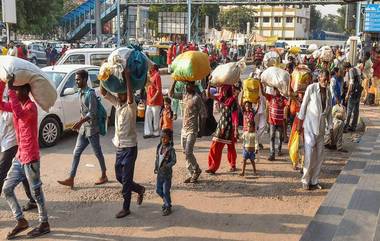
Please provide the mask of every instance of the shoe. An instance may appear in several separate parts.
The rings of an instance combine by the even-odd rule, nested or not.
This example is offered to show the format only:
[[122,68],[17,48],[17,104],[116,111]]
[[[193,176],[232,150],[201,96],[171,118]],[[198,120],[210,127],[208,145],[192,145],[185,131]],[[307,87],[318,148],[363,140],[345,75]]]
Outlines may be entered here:
[[142,191],[138,194],[137,201],[137,205],[142,205],[144,197],[145,191],[145,187],[142,187]]
[[160,135],[153,135],[152,138],[156,138],[160,137]]
[[190,183],[194,183],[197,182],[198,179],[202,171],[199,169],[199,170],[195,172],[192,176],[190,180]]
[[216,173],[213,171],[208,169],[208,170],[205,171],[205,173],[213,175]]
[[17,236],[16,235],[24,231],[29,228],[29,225],[26,219],[22,218],[23,219],[18,220],[16,225],[7,235],[6,239],[9,240],[13,239]]
[[313,190],[322,190],[323,188],[319,183],[318,184],[312,185],[310,185],[310,189]]
[[282,156],[282,151],[280,149],[278,152],[278,156]]
[[236,172],[237,171],[236,167],[231,167],[229,171],[232,172]]
[[152,138],[154,136],[152,135],[144,135],[143,138],[145,139]]
[[170,215],[172,211],[171,212],[171,207],[165,207],[162,211],[162,216],[166,216]]
[[119,219],[122,218],[126,217],[126,216],[130,215],[131,212],[128,210],[126,210],[122,209],[122,210],[118,212],[115,216],[115,217]]
[[272,155],[270,156],[269,156],[268,160],[271,161],[275,161],[275,157],[276,156]]
[[342,149],[337,150],[338,152],[347,153],[348,153],[348,150],[342,148]]
[[184,183],[188,184],[186,183],[190,183],[190,182],[192,178],[193,177],[189,177],[185,179],[184,182]]
[[302,186],[303,190],[311,190],[310,187],[310,185],[308,184],[304,184],[303,182]]
[[50,226],[48,222],[44,222],[42,223],[31,231],[27,233],[27,237],[29,238],[33,238],[38,237],[45,234],[50,233]]
[[259,150],[263,150],[264,148],[262,144],[259,144]]
[[37,208],[37,204],[34,202],[28,201],[28,202],[24,207],[23,205],[22,209],[24,212],[26,211],[29,211]]
[[351,127],[347,130],[350,132],[355,132],[356,128],[353,128]]
[[73,188],[74,184],[74,180],[73,178],[69,178],[63,181],[57,181],[58,183],[65,186],[69,186],[69,187]]
[[108,182],[108,179],[106,175],[105,177],[98,178],[100,179],[96,182],[95,181],[95,185],[101,185]]

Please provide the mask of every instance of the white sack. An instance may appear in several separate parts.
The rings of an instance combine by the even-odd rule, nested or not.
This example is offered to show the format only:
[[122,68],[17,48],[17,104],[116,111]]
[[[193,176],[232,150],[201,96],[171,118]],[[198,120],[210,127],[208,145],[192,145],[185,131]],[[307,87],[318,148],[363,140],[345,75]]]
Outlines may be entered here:
[[240,80],[240,76],[241,72],[245,69],[246,66],[244,61],[240,61],[238,62],[233,62],[221,65],[220,65],[211,73],[211,77],[210,84],[213,86],[228,85],[232,85],[236,83]]
[[276,67],[268,67],[261,75],[261,80],[265,85],[276,88],[279,90],[282,95],[287,96],[288,94],[288,85],[290,80],[290,76],[288,72],[280,68]]

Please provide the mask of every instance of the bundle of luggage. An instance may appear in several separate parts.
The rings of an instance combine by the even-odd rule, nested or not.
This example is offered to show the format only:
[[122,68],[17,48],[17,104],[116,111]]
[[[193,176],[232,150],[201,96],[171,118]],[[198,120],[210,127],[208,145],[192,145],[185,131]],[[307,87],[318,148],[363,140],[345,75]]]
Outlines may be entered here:
[[311,84],[312,82],[312,76],[311,71],[307,65],[298,65],[294,70],[292,74],[291,83],[291,87],[294,92],[298,92],[302,91],[303,92],[306,90],[307,86]]
[[266,69],[261,75],[261,82],[267,86],[272,87],[278,89],[281,94],[282,95],[287,96],[288,94],[288,87],[290,79],[290,74],[285,70],[281,68],[272,66]]
[[125,70],[127,69],[130,74],[131,84],[134,91],[144,88],[146,83],[148,71],[149,69],[154,63],[150,61],[148,57],[138,48],[123,47],[117,49],[112,52],[108,58],[108,61],[101,66],[98,78],[101,82],[102,86],[108,91],[115,93],[126,93],[127,89],[124,77]]
[[242,59],[242,60],[221,65],[220,65],[211,73],[211,77],[210,84],[213,86],[229,85],[233,85],[237,83],[240,79],[240,75],[245,68],[246,68],[245,59]]
[[181,54],[176,57],[171,66],[172,70],[172,78],[176,81],[193,81],[202,80],[210,74],[211,70],[209,59],[207,54],[199,51],[188,51]]
[[45,111],[48,112],[50,108],[54,105],[57,98],[57,92],[55,87],[50,81],[48,77],[40,68],[33,64],[23,59],[11,56],[0,56],[0,80],[6,82],[14,75],[14,86],[21,86],[29,84],[31,88],[31,94],[36,103]]
[[260,80],[258,79],[253,78],[249,78],[243,81],[243,102],[249,101],[250,102],[256,104],[258,103],[260,95]]

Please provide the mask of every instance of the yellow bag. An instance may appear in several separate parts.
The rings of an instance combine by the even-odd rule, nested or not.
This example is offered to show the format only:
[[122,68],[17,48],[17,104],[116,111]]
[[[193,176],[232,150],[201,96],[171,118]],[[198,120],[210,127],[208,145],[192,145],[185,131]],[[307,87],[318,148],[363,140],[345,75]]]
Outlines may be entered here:
[[175,81],[195,81],[204,79],[208,75],[210,74],[211,70],[210,64],[209,62],[208,55],[199,51],[188,51],[184,53],[177,56],[173,62],[171,67],[173,72],[172,77]]
[[300,158],[299,153],[299,132],[297,131],[295,131],[291,134],[288,146],[289,150],[289,154],[291,162],[295,165],[297,164]]
[[300,53],[301,51],[300,47],[294,46],[289,49],[289,53],[296,55]]
[[296,92],[301,91],[305,91],[308,85],[310,85],[312,82],[312,75],[310,69],[305,65],[298,65],[294,70],[292,74],[291,86],[293,91]]
[[259,99],[260,81],[257,79],[249,78],[243,81],[243,102],[244,102],[248,101],[252,103],[257,104]]

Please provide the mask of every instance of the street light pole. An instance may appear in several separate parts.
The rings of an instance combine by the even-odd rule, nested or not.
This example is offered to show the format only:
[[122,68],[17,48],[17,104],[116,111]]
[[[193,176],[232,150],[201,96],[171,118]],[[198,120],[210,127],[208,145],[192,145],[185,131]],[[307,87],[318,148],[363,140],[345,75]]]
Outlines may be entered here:
[[121,32],[120,27],[120,0],[117,0],[117,47],[120,47],[121,35],[120,30]]
[[188,8],[188,33],[187,39],[188,43],[191,42],[191,13],[192,15],[191,10],[191,0],[187,0]]

